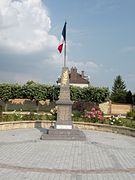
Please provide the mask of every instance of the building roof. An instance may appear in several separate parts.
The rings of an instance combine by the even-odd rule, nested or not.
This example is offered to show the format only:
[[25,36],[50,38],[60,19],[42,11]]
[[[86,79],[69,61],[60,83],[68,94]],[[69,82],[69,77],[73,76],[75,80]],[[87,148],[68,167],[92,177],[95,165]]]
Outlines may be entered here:
[[[69,72],[69,83],[72,84],[85,84],[89,85],[90,82],[89,81],[88,76],[86,76],[84,75],[84,71],[81,72],[81,74],[77,72],[77,68],[76,67],[72,67],[70,71]],[[58,78],[57,83],[58,85],[61,81],[61,78]]]

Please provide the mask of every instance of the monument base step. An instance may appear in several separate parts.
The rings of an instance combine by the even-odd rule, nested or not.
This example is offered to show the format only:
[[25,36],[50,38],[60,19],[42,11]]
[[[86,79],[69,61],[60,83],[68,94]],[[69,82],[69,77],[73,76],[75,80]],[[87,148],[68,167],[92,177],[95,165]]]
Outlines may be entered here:
[[85,141],[86,139],[86,137],[84,133],[82,133],[84,132],[78,129],[55,129],[51,128],[46,131],[48,132],[43,133],[40,139],[43,140],[61,140],[76,141]]

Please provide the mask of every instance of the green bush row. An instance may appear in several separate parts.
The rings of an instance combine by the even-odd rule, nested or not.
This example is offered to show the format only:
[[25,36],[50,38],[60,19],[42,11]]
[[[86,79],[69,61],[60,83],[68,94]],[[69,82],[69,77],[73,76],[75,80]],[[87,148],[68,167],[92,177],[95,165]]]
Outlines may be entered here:
[[55,116],[51,115],[47,115],[46,113],[46,115],[32,114],[28,115],[14,114],[6,114],[8,115],[4,115],[0,117],[0,122],[16,121],[23,121],[27,120],[25,121],[30,120],[55,120],[56,119]]
[[127,113],[127,117],[129,117],[133,119],[134,121],[135,119],[135,111],[132,111]]

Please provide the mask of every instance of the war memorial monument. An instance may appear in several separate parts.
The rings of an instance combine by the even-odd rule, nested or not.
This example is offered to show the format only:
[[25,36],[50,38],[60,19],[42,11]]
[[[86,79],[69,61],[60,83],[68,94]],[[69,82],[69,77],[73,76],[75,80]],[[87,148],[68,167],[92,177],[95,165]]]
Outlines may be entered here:
[[57,106],[57,120],[53,128],[51,127],[49,128],[47,132],[42,135],[41,138],[43,140],[78,140],[82,141],[86,140],[85,134],[80,130],[73,127],[72,118],[72,102],[70,99],[70,94],[69,77],[69,72],[67,67],[63,67],[62,69],[61,82],[59,100],[56,102]]
[[66,25],[67,23],[65,21],[64,27],[62,31],[62,39],[58,47],[59,52],[61,53],[64,44],[64,65],[62,69],[61,79],[60,90],[59,100],[56,102],[57,106],[57,120],[53,128],[51,128],[46,132],[48,133],[44,133],[41,137],[42,140],[49,140],[47,139],[54,140],[86,140],[85,134],[80,130],[78,129],[74,129],[72,121],[72,105],[73,103],[70,98],[70,94],[69,75],[69,71],[67,66],[66,68]]

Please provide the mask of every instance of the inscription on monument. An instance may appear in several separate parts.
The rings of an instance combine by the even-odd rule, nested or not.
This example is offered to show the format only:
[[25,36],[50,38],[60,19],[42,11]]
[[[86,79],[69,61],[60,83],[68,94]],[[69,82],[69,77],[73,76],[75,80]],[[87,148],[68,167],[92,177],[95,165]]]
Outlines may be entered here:
[[65,121],[68,120],[69,115],[68,117],[68,115],[69,111],[67,107],[61,107],[60,110],[60,119],[61,121]]

